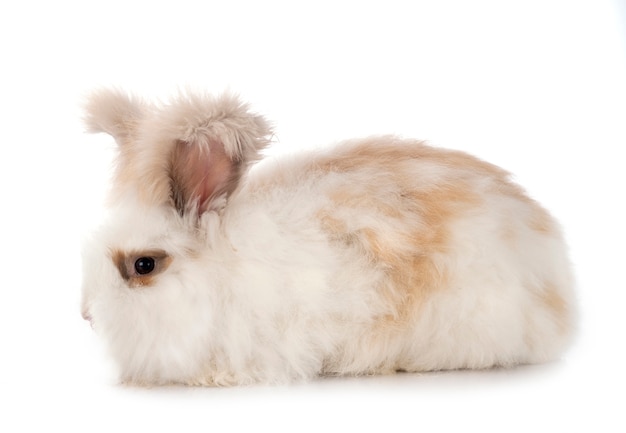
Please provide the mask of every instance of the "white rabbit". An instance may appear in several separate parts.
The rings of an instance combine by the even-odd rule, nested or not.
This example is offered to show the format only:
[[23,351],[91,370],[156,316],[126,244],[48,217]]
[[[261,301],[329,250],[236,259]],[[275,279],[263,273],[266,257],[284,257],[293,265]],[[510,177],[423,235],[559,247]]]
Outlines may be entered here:
[[89,130],[107,132],[117,140],[119,152],[110,200],[110,216],[85,244],[82,313],[105,340],[124,382],[142,384],[232,385],[254,383],[282,383],[325,375],[350,375],[458,369],[478,369],[554,360],[568,347],[576,322],[573,280],[560,228],[550,215],[509,180],[507,172],[461,152],[432,148],[418,141],[387,136],[348,141],[331,148],[256,162],[273,135],[268,123],[233,96],[181,95],[167,104],[149,104],[114,90],[95,92],[86,107]]

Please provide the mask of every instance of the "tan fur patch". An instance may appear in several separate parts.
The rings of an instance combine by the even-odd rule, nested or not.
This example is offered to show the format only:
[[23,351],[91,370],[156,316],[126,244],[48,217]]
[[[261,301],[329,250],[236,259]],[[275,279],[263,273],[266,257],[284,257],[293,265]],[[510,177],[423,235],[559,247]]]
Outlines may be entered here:
[[349,243],[347,241],[350,235],[344,222],[332,216],[330,210],[325,210],[318,212],[317,217],[321,223],[321,225],[325,232],[329,234],[331,240],[336,241],[341,241],[345,243]]
[[[446,271],[438,266],[435,257],[447,250],[450,223],[470,207],[479,204],[479,198],[463,180],[427,186],[417,189],[406,162],[424,157],[434,157],[435,153],[418,144],[394,146],[376,146],[366,143],[348,152],[344,151],[339,157],[313,162],[310,169],[327,171],[356,172],[363,169],[383,170],[387,181],[382,185],[374,179],[366,185],[349,185],[328,193],[331,205],[318,213],[322,228],[327,232],[331,240],[362,249],[368,256],[372,264],[384,272],[386,279],[379,289],[381,295],[389,305],[388,314],[380,318],[378,326],[385,329],[404,327],[430,292],[440,290],[447,285]],[[360,215],[366,215],[381,222],[379,226],[361,226],[353,220]],[[490,166],[468,157],[471,164],[479,166],[481,170],[491,170]],[[392,184],[394,191],[387,191]]]
[[542,291],[538,295],[541,301],[548,310],[552,312],[557,321],[560,331],[564,333],[570,328],[570,322],[568,305],[564,298],[552,284],[546,284]]
[[431,147],[419,141],[400,140],[394,137],[374,137],[362,141],[356,145],[348,145],[336,152],[312,162],[311,167],[327,171],[345,172],[374,164],[380,167],[384,167],[398,162],[418,159],[422,161],[430,161],[439,163],[444,167],[464,168],[477,173],[488,174],[492,176],[504,178],[508,175],[507,172],[492,164],[488,163],[462,152]]
[[534,206],[534,213],[529,222],[529,227],[533,230],[540,233],[545,234],[549,234],[555,232],[554,223],[547,211],[546,211],[537,204],[533,202]]
[[[131,288],[139,288],[152,286],[157,275],[165,271],[170,265],[173,259],[161,250],[134,251],[126,252],[116,249],[111,252],[111,258],[121,276]],[[153,271],[148,274],[142,275],[138,274],[134,269],[135,261],[142,257],[152,257],[155,261],[155,267]]]

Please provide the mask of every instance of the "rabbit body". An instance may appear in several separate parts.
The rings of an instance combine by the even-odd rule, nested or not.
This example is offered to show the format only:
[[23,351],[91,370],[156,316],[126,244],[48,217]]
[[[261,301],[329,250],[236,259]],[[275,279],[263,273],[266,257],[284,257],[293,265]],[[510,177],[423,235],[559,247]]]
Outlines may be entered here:
[[[570,267],[560,229],[552,217],[511,181],[505,171],[460,152],[432,148],[420,142],[387,136],[348,141],[329,148],[269,159],[253,164],[272,133],[266,122],[233,97],[183,96],[166,106],[153,106],[116,92],[100,92],[91,99],[87,120],[92,130],[108,132],[118,140],[120,150],[107,221],[84,247],[83,314],[104,338],[125,382],[148,384],[180,383],[206,385],[289,382],[322,375],[382,373],[505,366],[549,361],[559,356],[571,340],[575,316]],[[146,257],[153,268],[142,267]]]

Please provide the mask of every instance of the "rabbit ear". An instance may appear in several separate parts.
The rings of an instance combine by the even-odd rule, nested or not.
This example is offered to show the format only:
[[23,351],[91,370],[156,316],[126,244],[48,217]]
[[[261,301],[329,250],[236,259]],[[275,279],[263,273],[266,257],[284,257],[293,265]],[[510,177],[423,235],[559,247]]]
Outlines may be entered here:
[[174,205],[181,215],[191,209],[200,214],[210,209],[217,198],[231,193],[237,186],[241,177],[250,163],[259,159],[261,150],[269,144],[272,132],[270,126],[264,118],[249,111],[247,105],[240,102],[238,98],[228,93],[217,98],[209,96],[182,96],[163,110],[161,114],[162,124],[173,136],[175,144],[171,155],[169,176],[171,184],[171,194]]
[[173,151],[170,169],[171,189],[171,198],[176,209],[182,214],[190,210],[196,210],[199,214],[209,209],[212,201],[219,196],[232,192],[236,186],[241,170],[241,164],[232,160],[228,157],[219,141],[210,141],[203,145],[193,142],[178,141]]
[[139,122],[142,118],[147,108],[146,104],[136,98],[129,96],[123,92],[115,89],[104,89],[94,92],[90,95],[84,108],[86,113],[84,120],[87,126],[89,132],[104,132],[114,137],[118,144],[123,145],[133,139]]

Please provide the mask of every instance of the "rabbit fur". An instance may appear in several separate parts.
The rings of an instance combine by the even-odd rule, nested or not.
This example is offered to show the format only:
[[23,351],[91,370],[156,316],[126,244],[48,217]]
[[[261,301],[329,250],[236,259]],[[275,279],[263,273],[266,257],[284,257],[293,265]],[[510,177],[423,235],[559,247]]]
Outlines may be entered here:
[[100,90],[91,96],[86,107],[86,122],[91,132],[107,132],[119,143],[106,220],[84,245],[82,313],[104,340],[124,382],[138,384],[231,385],[257,383],[283,383],[327,375],[351,375],[459,369],[476,369],[544,362],[558,358],[571,341],[576,317],[572,276],[562,233],[554,219],[509,179],[508,172],[461,152],[433,148],[419,141],[385,136],[346,141],[332,147],[261,160],[261,152],[273,139],[270,124],[235,96],[182,93],[167,103],[149,103],[118,90]]

